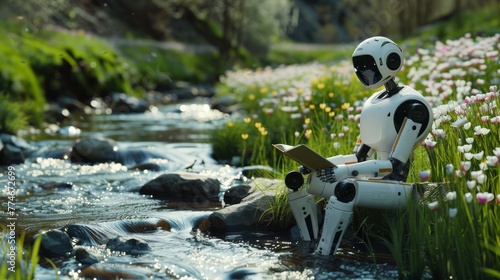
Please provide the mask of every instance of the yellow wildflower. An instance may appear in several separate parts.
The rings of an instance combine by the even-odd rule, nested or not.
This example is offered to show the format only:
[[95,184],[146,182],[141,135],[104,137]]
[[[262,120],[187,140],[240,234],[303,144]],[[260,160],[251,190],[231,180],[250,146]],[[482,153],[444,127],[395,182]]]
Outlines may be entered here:
[[309,138],[311,136],[312,132],[311,128],[310,130],[309,128],[307,131],[306,129],[305,136],[307,138]]

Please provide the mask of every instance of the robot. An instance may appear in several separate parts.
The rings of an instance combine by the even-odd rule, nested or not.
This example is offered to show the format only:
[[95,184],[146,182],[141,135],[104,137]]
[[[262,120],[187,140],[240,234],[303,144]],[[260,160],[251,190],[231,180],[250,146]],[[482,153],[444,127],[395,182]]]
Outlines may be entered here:
[[[407,204],[412,192],[412,184],[406,183],[407,176],[410,166],[410,157],[414,150],[425,138],[430,130],[433,119],[431,106],[421,94],[411,87],[398,85],[394,79],[403,66],[403,53],[400,47],[391,40],[384,37],[372,37],[360,43],[353,52],[352,61],[356,75],[363,85],[371,90],[385,85],[385,89],[375,93],[364,103],[360,117],[360,133],[352,155],[336,155],[325,159],[332,164],[324,168],[312,170],[306,166],[300,166],[298,171],[290,171],[285,178],[285,185],[292,190],[288,195],[291,208],[303,240],[307,241],[318,240],[315,253],[323,255],[335,254],[351,220],[354,206],[384,209],[403,207]],[[321,237],[317,240],[319,234],[318,209],[313,196],[318,196],[328,199],[322,228]],[[304,183],[304,176],[307,176],[306,188],[300,189]]]

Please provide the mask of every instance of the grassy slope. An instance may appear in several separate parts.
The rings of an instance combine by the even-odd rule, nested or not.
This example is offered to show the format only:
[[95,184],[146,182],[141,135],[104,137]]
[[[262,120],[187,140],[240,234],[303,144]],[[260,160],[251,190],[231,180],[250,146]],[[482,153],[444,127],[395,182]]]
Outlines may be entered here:
[[[478,10],[466,12],[450,20],[444,20],[440,22],[417,29],[411,37],[407,38],[393,38],[397,43],[404,44],[408,46],[420,46],[423,44],[433,44],[435,40],[442,40],[458,38],[469,32],[473,35],[491,35],[500,32],[500,3],[490,7]],[[349,59],[355,47],[356,43],[343,45],[339,44],[304,44],[282,43],[272,47],[268,56],[262,60],[270,65],[291,64],[299,64],[314,61],[322,63],[328,63],[342,59]]]

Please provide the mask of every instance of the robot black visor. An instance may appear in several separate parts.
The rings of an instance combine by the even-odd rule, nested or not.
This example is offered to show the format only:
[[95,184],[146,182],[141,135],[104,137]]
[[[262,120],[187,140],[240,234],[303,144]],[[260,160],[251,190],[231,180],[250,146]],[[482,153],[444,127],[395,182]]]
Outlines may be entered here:
[[361,82],[366,86],[370,86],[375,84],[382,79],[382,75],[379,70],[373,57],[369,55],[364,55],[360,56],[353,57],[353,63],[355,70],[355,72]]

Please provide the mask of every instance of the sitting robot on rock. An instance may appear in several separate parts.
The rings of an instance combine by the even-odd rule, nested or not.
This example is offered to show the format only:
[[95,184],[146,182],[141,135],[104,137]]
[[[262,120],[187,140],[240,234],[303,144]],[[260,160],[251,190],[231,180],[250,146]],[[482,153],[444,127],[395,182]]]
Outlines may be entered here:
[[[291,171],[285,178],[285,185],[294,191],[289,194],[290,205],[301,234],[301,238],[306,241],[316,240],[320,232],[314,195],[328,199],[321,235],[315,252],[322,255],[335,254],[352,217],[354,206],[384,209],[404,207],[412,192],[412,184],[405,183],[410,166],[409,159],[414,150],[425,138],[429,132],[433,119],[431,107],[424,97],[412,87],[398,85],[394,78],[403,66],[403,53],[400,47],[386,37],[372,37],[360,43],[352,54],[352,61],[356,75],[365,87],[372,89],[385,85],[385,89],[374,94],[364,103],[360,117],[360,134],[352,155],[333,156],[325,159],[332,165],[324,168],[314,170],[305,166],[300,166],[298,171]],[[307,175],[307,189],[298,190],[304,183],[304,175]]]

